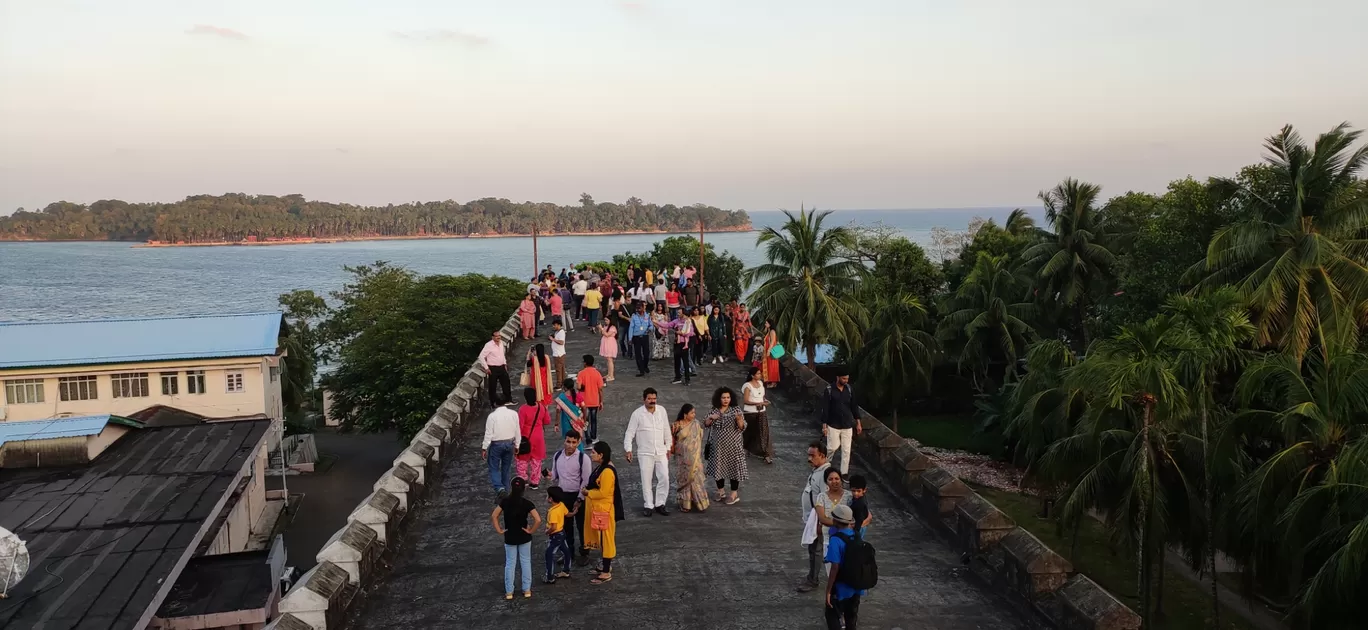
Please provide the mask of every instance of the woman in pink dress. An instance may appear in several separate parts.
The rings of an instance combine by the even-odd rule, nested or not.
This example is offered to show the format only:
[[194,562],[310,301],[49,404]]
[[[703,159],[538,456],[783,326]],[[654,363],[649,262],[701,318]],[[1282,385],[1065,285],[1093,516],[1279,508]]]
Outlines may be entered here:
[[600,355],[607,360],[607,374],[604,380],[610,382],[615,380],[615,361],[618,351],[617,333],[618,325],[616,312],[610,312],[601,330]]
[[533,295],[529,292],[520,304],[518,310],[522,339],[529,339],[533,338],[535,331],[535,319],[537,311],[537,305],[533,298]]
[[546,451],[544,431],[549,419],[547,408],[537,400],[537,392],[531,387],[524,388],[525,405],[521,406],[518,413],[522,438],[531,446],[527,453],[518,453],[515,458],[516,476],[527,480],[530,488],[537,488],[541,475],[542,465]]

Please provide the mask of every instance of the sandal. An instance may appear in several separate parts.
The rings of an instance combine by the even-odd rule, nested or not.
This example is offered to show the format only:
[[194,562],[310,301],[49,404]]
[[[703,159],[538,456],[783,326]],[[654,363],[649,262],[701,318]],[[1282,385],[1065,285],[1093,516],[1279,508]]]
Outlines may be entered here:
[[773,458],[771,457],[765,457],[763,461],[767,464],[773,464]]
[[733,495],[730,500],[723,502],[727,505],[733,505],[739,503],[741,500],[739,495]]
[[612,573],[600,573],[600,575],[593,579],[589,583],[597,585],[606,583],[612,580]]

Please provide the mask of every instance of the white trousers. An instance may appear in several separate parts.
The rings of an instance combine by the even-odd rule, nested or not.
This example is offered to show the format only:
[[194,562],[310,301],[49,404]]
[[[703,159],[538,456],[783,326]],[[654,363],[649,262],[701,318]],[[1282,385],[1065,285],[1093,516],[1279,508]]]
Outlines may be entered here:
[[[649,509],[665,505],[668,498],[669,486],[668,455],[656,455],[637,453],[633,455],[640,468],[642,490],[644,498],[643,504],[645,508]],[[654,474],[654,486],[652,482],[652,474]]]
[[842,475],[849,475],[849,461],[854,432],[854,428],[838,429],[828,427],[826,436],[828,456],[834,459],[838,448],[840,449],[840,471]]

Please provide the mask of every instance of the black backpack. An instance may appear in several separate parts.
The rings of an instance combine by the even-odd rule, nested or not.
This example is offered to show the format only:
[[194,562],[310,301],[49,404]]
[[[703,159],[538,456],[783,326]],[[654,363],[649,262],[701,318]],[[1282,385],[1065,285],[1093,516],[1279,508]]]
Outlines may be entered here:
[[846,544],[837,577],[839,582],[858,590],[864,590],[872,588],[877,585],[878,577],[875,548],[863,540],[858,533],[853,536],[838,532],[831,535],[840,539]]

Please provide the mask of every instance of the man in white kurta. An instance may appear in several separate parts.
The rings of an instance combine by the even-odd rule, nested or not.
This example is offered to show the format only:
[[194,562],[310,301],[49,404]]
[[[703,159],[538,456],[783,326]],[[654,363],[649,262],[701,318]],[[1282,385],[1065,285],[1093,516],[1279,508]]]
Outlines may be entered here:
[[635,457],[639,467],[644,500],[643,515],[648,517],[655,513],[667,516],[669,512],[665,506],[669,491],[668,460],[672,442],[669,417],[665,410],[657,404],[657,392],[652,388],[645,388],[643,395],[644,405],[633,412],[625,435],[624,448],[626,460],[631,463]]

